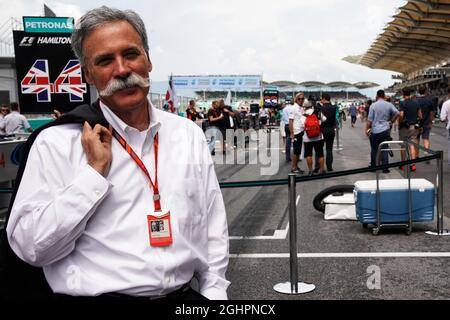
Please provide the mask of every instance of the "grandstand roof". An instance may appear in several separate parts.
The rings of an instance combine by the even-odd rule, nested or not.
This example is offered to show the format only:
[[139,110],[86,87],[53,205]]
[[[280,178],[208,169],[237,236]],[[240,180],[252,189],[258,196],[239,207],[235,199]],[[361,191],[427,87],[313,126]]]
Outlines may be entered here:
[[284,80],[280,81],[271,82],[270,85],[281,86],[295,86],[299,85],[295,82],[291,81],[282,81]]
[[372,82],[362,81],[364,82],[358,82],[352,85],[355,87],[359,89],[364,89],[376,87],[380,86],[379,84]]
[[359,89],[365,89],[379,86],[379,84],[372,82],[368,82],[368,81],[353,83],[341,81],[336,81],[327,83],[316,81],[307,81],[298,83],[291,81],[287,81],[281,80],[283,81],[277,81],[269,83],[263,82],[264,85],[272,85],[282,87],[290,86],[291,87],[301,86],[309,88],[312,87],[319,88],[323,87],[338,88],[346,88],[355,87]]
[[374,69],[384,69],[407,74],[448,62],[450,58],[450,0],[409,0],[404,6],[400,7],[397,14],[393,16],[393,20],[384,28],[384,32],[380,34],[365,54],[358,56],[350,56],[343,59],[348,62],[360,64],[367,66]]
[[299,83],[299,85],[306,87],[321,87],[326,86],[326,84],[322,82],[316,81],[307,81]]
[[353,87],[354,85],[348,82],[338,81],[333,82],[327,83],[328,88],[329,87],[336,88],[342,88]]

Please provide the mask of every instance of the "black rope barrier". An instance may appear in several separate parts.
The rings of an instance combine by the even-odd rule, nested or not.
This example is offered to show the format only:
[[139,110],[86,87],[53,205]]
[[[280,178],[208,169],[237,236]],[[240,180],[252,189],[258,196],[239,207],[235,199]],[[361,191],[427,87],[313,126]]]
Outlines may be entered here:
[[[430,155],[410,160],[408,160],[381,165],[370,167],[365,167],[354,169],[318,174],[311,176],[300,176],[296,177],[295,182],[302,182],[319,180],[344,176],[378,171],[396,167],[404,166],[436,159],[443,159],[443,151],[436,151],[425,148],[411,141],[407,141],[422,150],[426,152]],[[231,188],[237,188],[254,187],[269,186],[288,185],[288,179],[273,179],[271,180],[256,180],[244,181],[222,182],[218,182],[221,189]],[[5,193],[13,193],[13,188],[0,188],[0,194]]]
[[[309,176],[299,176],[294,180],[297,182],[302,182],[325,179],[370,172],[375,172],[381,170],[424,162],[436,159],[442,159],[443,155],[443,151],[432,151],[433,154],[411,160],[408,160],[381,165],[370,167],[364,167],[360,168],[326,173]],[[259,180],[249,181],[220,182],[219,184],[221,188],[232,188],[255,187],[265,186],[284,185],[288,185],[288,179],[277,179],[273,180],[267,180],[263,181]]]

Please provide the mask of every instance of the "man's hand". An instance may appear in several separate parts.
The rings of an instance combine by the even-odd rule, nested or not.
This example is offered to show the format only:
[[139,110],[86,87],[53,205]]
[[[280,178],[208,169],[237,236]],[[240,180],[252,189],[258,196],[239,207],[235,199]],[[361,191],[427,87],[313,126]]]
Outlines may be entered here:
[[81,140],[82,146],[87,156],[88,164],[104,177],[107,175],[112,159],[112,153],[111,148],[112,138],[111,127],[108,129],[98,124],[93,128],[85,121],[83,129]]

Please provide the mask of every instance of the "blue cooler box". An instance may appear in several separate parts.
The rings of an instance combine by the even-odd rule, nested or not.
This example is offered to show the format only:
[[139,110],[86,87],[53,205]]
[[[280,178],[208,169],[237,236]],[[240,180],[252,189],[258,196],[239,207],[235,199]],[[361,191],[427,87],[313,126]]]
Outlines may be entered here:
[[[403,223],[408,222],[409,218],[408,213],[408,179],[387,179],[385,180],[379,180],[380,200],[380,223]],[[413,222],[432,221],[434,217],[435,193],[433,184],[425,179],[411,179],[412,206]],[[358,220],[364,224],[376,224],[376,180],[356,181],[354,190],[355,198],[356,215]]]

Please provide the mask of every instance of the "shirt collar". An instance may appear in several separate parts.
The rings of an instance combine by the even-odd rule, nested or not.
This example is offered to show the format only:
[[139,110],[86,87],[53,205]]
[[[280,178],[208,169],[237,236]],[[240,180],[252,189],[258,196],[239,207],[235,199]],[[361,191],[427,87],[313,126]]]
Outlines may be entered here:
[[[99,104],[102,112],[105,118],[113,127],[116,130],[122,135],[128,136],[128,132],[131,130],[137,130],[127,124],[123,121],[116,115],[114,113],[109,107],[100,100]],[[148,110],[149,114],[150,122],[149,128],[147,129],[151,134],[153,138],[158,131],[161,126],[160,118],[157,112],[155,112],[154,107],[150,101],[148,101]]]

